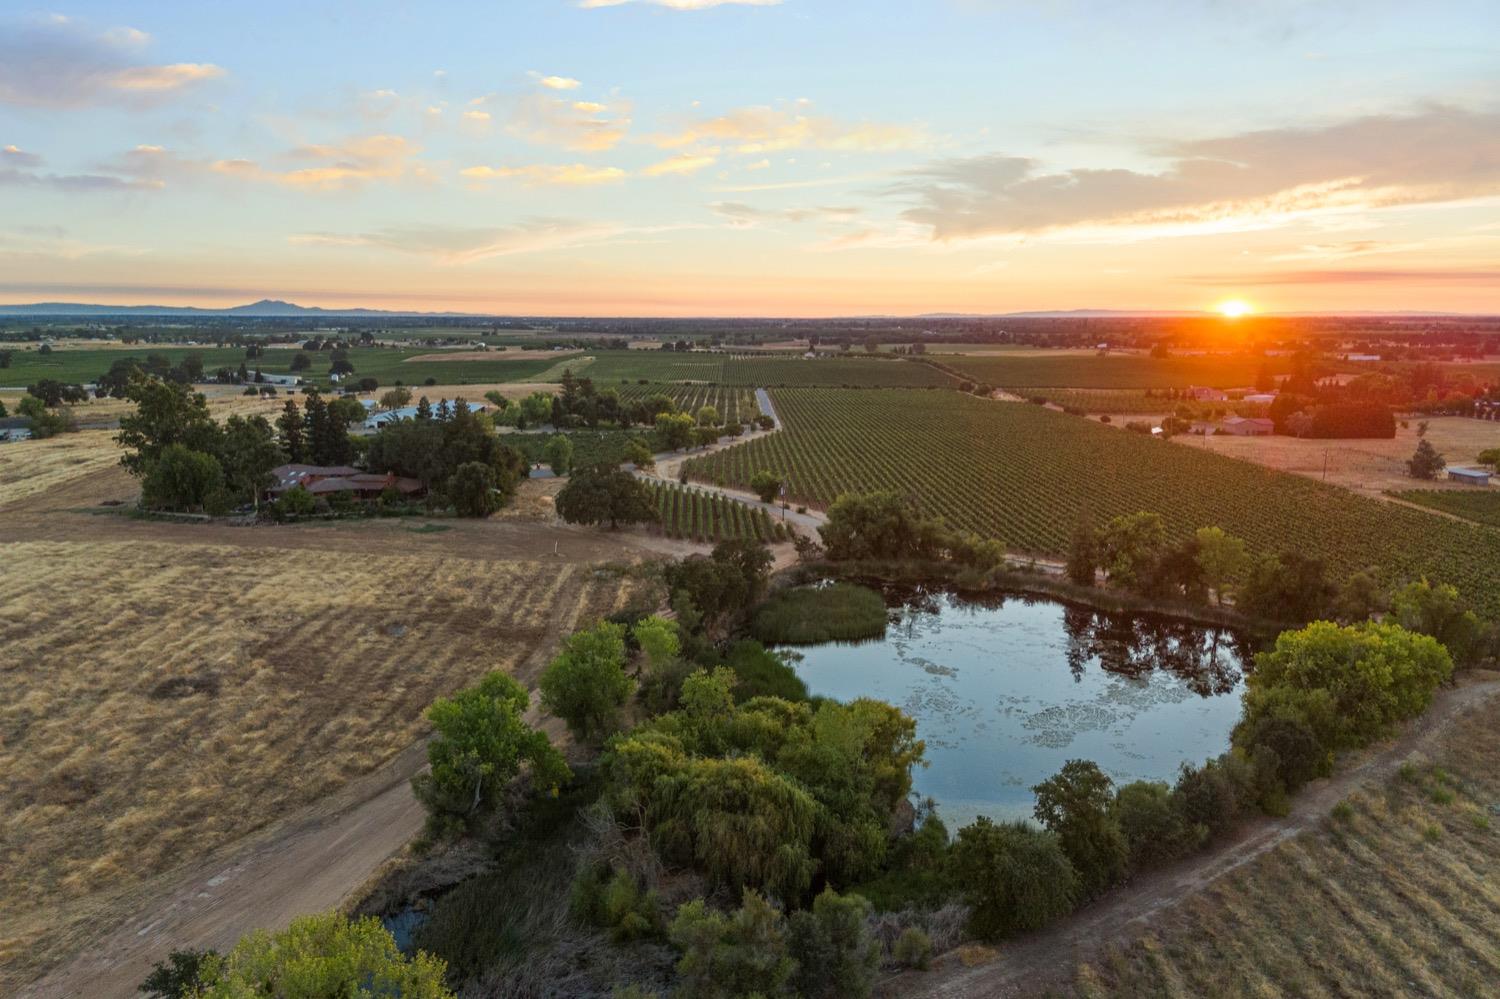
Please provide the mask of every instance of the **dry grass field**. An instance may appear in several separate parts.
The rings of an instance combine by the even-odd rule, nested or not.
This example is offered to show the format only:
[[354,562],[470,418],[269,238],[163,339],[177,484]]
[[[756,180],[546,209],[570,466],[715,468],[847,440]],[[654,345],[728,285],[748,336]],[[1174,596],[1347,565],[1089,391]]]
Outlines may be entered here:
[[1072,994],[1085,997],[1228,996],[1475,996],[1493,994],[1500,970],[1500,842],[1494,823],[1500,819],[1500,728],[1494,703],[1456,723],[1432,758],[1412,758],[1390,783],[1350,796],[1319,829],[1289,841],[1171,911],[1135,942],[1081,968]]
[[429,534],[411,520],[351,522],[290,528],[213,526],[140,520],[96,509],[104,499],[131,499],[136,486],[120,467],[107,431],[94,431],[0,448],[0,853],[0,898],[7,899],[7,918],[0,932],[0,994],[9,994],[44,968],[125,919],[164,876],[300,809],[391,760],[426,732],[422,714],[431,701],[499,668],[529,681],[557,640],[579,620],[610,612],[637,598],[638,582],[597,565],[642,556],[629,540],[552,523],[544,489],[512,515],[486,522],[443,521]]
[[[1429,486],[1407,477],[1405,464],[1418,444],[1416,419],[1406,428],[1398,427],[1395,439],[1365,440],[1307,440],[1280,436],[1260,437],[1211,436],[1177,438],[1190,446],[1205,447],[1225,455],[1279,470],[1322,479],[1326,462],[1326,481],[1378,498],[1386,491]],[[1500,446],[1500,423],[1457,417],[1431,418],[1427,437],[1452,465],[1472,465],[1479,451]],[[1445,479],[1432,485],[1438,488],[1449,488]],[[1471,489],[1475,487],[1453,484],[1452,488]]]

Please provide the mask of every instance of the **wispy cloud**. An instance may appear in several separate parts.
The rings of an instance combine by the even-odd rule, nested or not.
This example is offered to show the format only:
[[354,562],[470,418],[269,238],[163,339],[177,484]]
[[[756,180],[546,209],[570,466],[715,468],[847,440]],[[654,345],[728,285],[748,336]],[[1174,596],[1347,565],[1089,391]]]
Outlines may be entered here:
[[0,152],[0,186],[14,186],[56,190],[71,193],[114,192],[155,190],[164,186],[158,179],[139,176],[120,176],[115,172],[60,174],[40,171],[43,160],[39,155],[24,151],[13,145],[6,145]]
[[1334,211],[1356,211],[1411,204],[1449,202],[1500,194],[1500,112],[1476,112],[1447,107],[1431,107],[1411,114],[1371,116],[1317,128],[1284,128],[1169,144],[1151,151],[1169,159],[1169,165],[1157,174],[1125,169],[1076,169],[1050,173],[1032,158],[997,155],[937,162],[914,172],[888,192],[913,202],[904,217],[927,226],[937,240],[1027,234],[1081,227],[1146,226],[1167,234],[1175,228],[1195,227],[1200,231],[1281,221]]
[[484,165],[468,167],[460,171],[461,176],[473,181],[483,181],[501,179],[519,179],[528,186],[548,185],[565,186],[587,186],[618,182],[628,176],[626,171],[617,167],[595,166],[579,163],[559,165],[542,164],[513,167],[509,166],[493,167]]
[[581,85],[581,81],[575,78],[555,75],[544,75],[533,72],[532,75],[543,88],[562,91],[578,89]]
[[679,148],[705,142],[722,143],[738,154],[748,155],[799,148],[851,151],[865,151],[910,148],[924,143],[924,135],[920,129],[904,125],[864,122],[843,122],[831,117],[812,113],[809,101],[795,101],[783,107],[754,106],[735,109],[722,115],[691,121],[671,133],[655,136],[652,141],[663,149]]
[[745,228],[756,226],[768,222],[781,222],[800,223],[812,221],[848,221],[860,215],[862,209],[852,206],[829,206],[799,207],[780,209],[763,209],[741,202],[721,201],[709,205],[710,209],[736,227]]
[[266,165],[247,159],[226,159],[213,162],[210,169],[217,174],[247,180],[267,182],[305,190],[337,191],[375,182],[394,182],[404,180],[429,180],[433,178],[426,166],[415,158],[422,151],[403,137],[395,135],[373,135],[353,138],[331,145],[305,145],[289,151],[280,165]]
[[294,245],[378,249],[428,257],[442,264],[462,265],[493,258],[591,246],[637,239],[686,227],[670,225],[644,227],[550,218],[532,218],[510,227],[450,227],[436,226],[392,227],[369,232],[349,234],[318,232],[296,234],[289,239]]
[[716,151],[682,152],[669,158],[652,164],[642,169],[641,174],[650,177],[657,177],[671,175],[690,175],[717,163]]
[[1500,269],[1488,268],[1370,268],[1366,269],[1314,269],[1190,276],[1184,279],[1189,283],[1216,286],[1232,285],[1238,287],[1289,285],[1353,284],[1390,283],[1407,284],[1452,284],[1487,283],[1500,286]]
[[68,17],[54,15],[50,17],[0,21],[0,104],[59,109],[70,109],[102,104],[149,105],[227,73],[223,68],[209,63],[151,64],[140,57],[151,41],[147,33],[128,27],[101,29]]
[[529,93],[517,101],[512,112],[509,126],[512,133],[536,144],[558,146],[574,151],[599,152],[613,149],[627,134],[631,126],[631,107],[628,101],[617,100],[608,105],[603,103],[560,98],[550,93]]

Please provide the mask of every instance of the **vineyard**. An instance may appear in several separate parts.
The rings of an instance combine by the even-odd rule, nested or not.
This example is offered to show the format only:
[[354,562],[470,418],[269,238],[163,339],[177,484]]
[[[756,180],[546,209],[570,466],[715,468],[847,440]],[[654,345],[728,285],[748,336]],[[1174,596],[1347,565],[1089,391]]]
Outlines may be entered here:
[[1376,568],[1388,579],[1428,577],[1453,583],[1490,611],[1500,611],[1500,533],[1354,495],[1342,489],[1190,447],[1150,439],[1035,406],[987,401],[960,394],[894,390],[856,391],[794,389],[774,392],[774,403],[788,429],[687,463],[690,478],[744,487],[759,468],[785,475],[792,502],[826,507],[843,491],[899,490],[956,525],[1003,541],[1010,549],[1042,555],[1063,555],[1076,522],[1087,515],[1097,522],[1139,509],[1162,513],[1173,536],[1181,537],[1201,526],[1216,525],[1242,537],[1261,552],[1295,551],[1322,557],[1337,573]]
[[648,351],[618,351],[593,354],[591,360],[580,358],[574,373],[591,378],[598,388],[615,387],[624,390],[625,383],[686,382],[749,387],[787,386],[876,388],[881,387],[944,387],[956,384],[954,377],[928,364],[887,357],[835,356],[808,359],[797,356],[736,355],[702,352]]
[[788,528],[771,518],[767,512],[723,496],[675,484],[652,484],[651,488],[655,495],[662,531],[670,537],[712,542],[727,540],[752,540],[771,542],[788,540]]
[[1500,491],[1459,490],[1410,490],[1391,493],[1397,498],[1493,527],[1500,527]]
[[671,385],[635,383],[617,386],[621,401],[628,404],[655,395],[663,395],[671,399],[679,409],[694,414],[704,405],[713,406],[725,422],[749,423],[759,414],[752,388],[711,385]]
[[[662,449],[651,427],[631,431],[609,430],[586,430],[568,431],[563,434],[573,443],[573,466],[581,468],[599,464],[617,465],[625,461],[627,444],[634,436],[646,440],[654,452]],[[503,435],[502,441],[520,452],[530,464],[546,463],[546,446],[557,433],[512,433]]]
[[1221,388],[1250,387],[1265,364],[1273,374],[1286,374],[1288,362],[1286,358],[1264,358],[1247,355],[1227,355],[1159,358],[1137,355],[1060,354],[1055,357],[1030,355],[1013,357],[999,356],[942,357],[943,363],[980,383],[1009,388],[1019,394],[1028,394],[1025,389],[1037,387],[1067,387],[1085,389],[1137,389],[1184,388],[1195,385]]

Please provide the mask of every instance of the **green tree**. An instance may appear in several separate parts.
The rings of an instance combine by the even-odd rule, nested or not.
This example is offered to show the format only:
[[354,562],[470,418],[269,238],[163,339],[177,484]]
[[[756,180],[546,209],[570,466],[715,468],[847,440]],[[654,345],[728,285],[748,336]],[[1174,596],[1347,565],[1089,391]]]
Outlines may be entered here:
[[1073,532],[1066,564],[1066,573],[1070,581],[1076,585],[1091,587],[1095,585],[1099,559],[1098,535],[1089,519],[1083,519],[1076,524]]
[[308,354],[303,352],[299,352],[292,357],[290,364],[290,371],[296,373],[306,371],[311,368],[311,360]]
[[1249,562],[1244,541],[1216,527],[1203,527],[1196,532],[1197,547],[1196,561],[1205,583],[1214,594],[1216,602],[1222,605],[1225,595],[1229,593],[1248,568]]
[[277,418],[276,427],[283,452],[290,463],[305,463],[308,457],[304,431],[304,423],[301,411],[294,399],[288,398],[283,408],[282,414]]
[[1444,456],[1436,450],[1431,441],[1424,438],[1419,441],[1411,459],[1407,461],[1408,475],[1412,478],[1423,480],[1435,480],[1445,466]]
[[631,630],[632,637],[646,655],[649,669],[655,671],[666,667],[680,655],[681,643],[677,623],[656,615],[651,615],[635,623]]
[[1146,580],[1161,559],[1166,547],[1165,523],[1159,514],[1143,511],[1114,518],[1104,525],[1099,541],[1101,563],[1110,581],[1126,588],[1134,588]]
[[212,984],[200,994],[203,999],[248,999],[263,996],[279,999],[314,999],[399,996],[403,999],[454,999],[444,983],[445,962],[421,951],[408,960],[376,916],[352,919],[335,912],[295,919],[287,929],[273,934],[259,929],[243,938],[213,969]]
[[703,405],[697,410],[696,417],[697,423],[699,427],[712,427],[720,425],[721,421],[717,409],[711,405]]
[[577,632],[565,640],[563,648],[543,673],[539,681],[543,708],[565,721],[575,737],[584,742],[600,741],[617,728],[620,712],[631,692],[633,683],[624,671],[626,654],[623,625],[603,621],[594,627]]
[[617,468],[597,466],[576,471],[554,499],[558,515],[567,522],[595,525],[607,525],[612,530],[621,525],[654,521],[658,515],[650,488],[629,473]]
[[1477,457],[1478,462],[1500,472],[1500,448],[1490,448],[1480,451]]
[[502,500],[496,489],[496,479],[493,467],[477,461],[461,464],[449,479],[446,490],[457,514],[462,517],[479,518],[487,517],[501,507]]
[[755,473],[750,480],[751,489],[758,495],[762,502],[769,503],[774,503],[780,492],[782,485],[781,478],[768,470],[764,469]]
[[565,476],[569,473],[573,466],[574,445],[571,439],[565,435],[559,434],[552,437],[545,446],[544,455],[554,474],[558,476]]
[[219,459],[223,468],[226,486],[235,497],[241,500],[258,499],[259,494],[275,482],[270,471],[282,463],[283,456],[270,423],[262,416],[244,417],[232,414],[225,423]]
[[781,913],[757,892],[745,891],[740,909],[727,915],[708,908],[702,898],[682,905],[669,929],[669,939],[683,954],[677,965],[679,991],[694,999],[754,999],[781,994],[794,971],[794,962],[788,953],[785,920]]
[[518,775],[523,765],[530,765],[533,787],[554,790],[571,777],[562,757],[545,735],[522,720],[530,698],[522,687],[503,673],[491,672],[474,687],[460,691],[451,698],[439,698],[426,713],[436,732],[428,744],[429,772],[412,778],[413,791],[437,823],[460,821],[492,810],[502,802],[505,787]]
[[1056,835],[1060,845],[1076,872],[1080,889],[1086,897],[1096,896],[1119,880],[1125,872],[1128,855],[1126,840],[1111,810],[1114,798],[1112,781],[1091,761],[1069,760],[1056,775],[1033,787],[1036,798],[1033,814],[1041,824]]
[[380,399],[380,406],[383,410],[392,411],[402,408],[410,404],[412,396],[410,389],[403,386],[398,386],[383,393]]
[[182,444],[174,443],[166,447],[152,464],[142,483],[142,504],[150,509],[203,510],[215,505],[216,499],[224,490],[224,474],[218,460],[212,455],[190,449]]
[[791,983],[794,993],[806,999],[852,999],[872,994],[879,968],[882,948],[869,929],[868,920],[873,908],[865,898],[855,894],[840,895],[829,886],[815,898],[811,909],[795,911],[788,922],[789,953],[797,965]]
[[1473,666],[1482,656],[1486,635],[1485,627],[1454,586],[1447,584],[1432,585],[1425,578],[1408,584],[1392,594],[1390,600],[1391,619],[1408,630],[1433,637],[1447,649],[1457,667]]
[[1393,623],[1365,623],[1344,627],[1322,620],[1297,631],[1282,632],[1272,649],[1258,654],[1244,694],[1246,723],[1252,723],[1263,715],[1295,718],[1309,728],[1327,750],[1355,749],[1385,734],[1394,723],[1420,714],[1429,706],[1436,687],[1452,675],[1453,663],[1448,651],[1431,636],[1418,634]]
[[655,466],[654,455],[649,443],[645,439],[638,437],[632,437],[626,444],[626,460],[641,469],[649,469]]
[[656,415],[654,423],[658,435],[668,450],[675,451],[691,446],[694,441],[694,421],[692,416],[684,413],[663,412]]
[[957,883],[964,886],[965,899],[971,907],[970,930],[981,939],[994,940],[1020,932],[1038,929],[1070,912],[1078,897],[1078,877],[1054,835],[1020,822],[999,824],[983,816],[959,831],[952,855]]
[[116,440],[126,452],[121,458],[121,464],[138,477],[146,474],[169,445],[180,444],[188,449],[212,455],[218,451],[220,431],[209,413],[205,396],[191,392],[183,385],[154,378],[136,377],[127,387],[126,396],[136,404],[135,411],[122,417]]

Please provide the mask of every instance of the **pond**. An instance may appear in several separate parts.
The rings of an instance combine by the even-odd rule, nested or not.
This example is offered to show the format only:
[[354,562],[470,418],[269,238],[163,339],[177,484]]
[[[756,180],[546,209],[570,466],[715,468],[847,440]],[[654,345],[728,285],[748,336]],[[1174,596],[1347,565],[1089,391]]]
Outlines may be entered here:
[[1239,715],[1244,644],[1234,633],[1151,615],[1108,613],[1049,600],[1012,596],[960,597],[949,593],[906,589],[885,591],[892,621],[884,640],[799,647],[794,667],[813,693],[843,700],[866,696],[888,701],[914,717],[930,766],[914,772],[915,794],[934,799],[951,830],[983,814],[999,820],[1031,816],[1032,786],[1057,772],[1068,759],[1092,759],[1119,784],[1140,779],[1173,781],[1182,761],[1199,762],[1224,751]]

